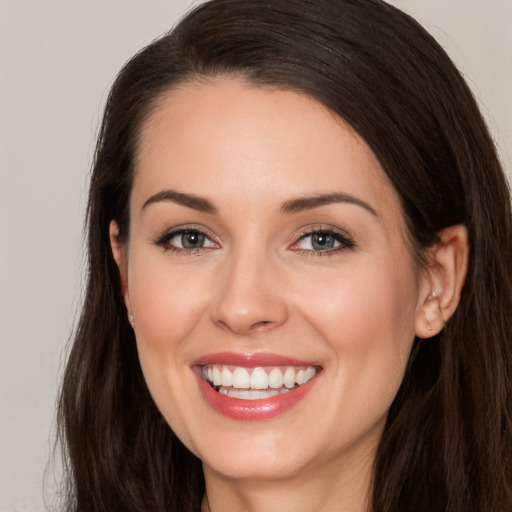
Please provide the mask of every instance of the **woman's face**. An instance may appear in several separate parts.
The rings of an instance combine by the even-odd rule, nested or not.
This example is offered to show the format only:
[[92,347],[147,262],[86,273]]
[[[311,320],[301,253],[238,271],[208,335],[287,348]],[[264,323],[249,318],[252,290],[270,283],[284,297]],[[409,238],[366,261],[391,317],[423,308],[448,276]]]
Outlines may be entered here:
[[113,246],[122,273],[127,306],[133,317],[140,361],[151,395],[171,427],[189,449],[204,461],[205,470],[232,478],[280,478],[330,467],[341,468],[349,459],[371,461],[390,406],[401,383],[414,335],[423,292],[422,279],[406,246],[404,221],[396,194],[371,151],[356,133],[319,103],[299,93],[259,88],[235,81],[219,80],[206,84],[187,84],[165,94],[142,129],[130,206],[131,223],[128,244],[120,251]]

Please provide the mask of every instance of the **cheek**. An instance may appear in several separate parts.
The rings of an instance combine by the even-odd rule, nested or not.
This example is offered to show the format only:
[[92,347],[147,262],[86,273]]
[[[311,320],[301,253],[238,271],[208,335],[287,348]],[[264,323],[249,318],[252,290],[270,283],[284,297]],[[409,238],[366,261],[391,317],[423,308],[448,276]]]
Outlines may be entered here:
[[130,257],[128,277],[129,298],[135,321],[135,330],[140,363],[149,389],[162,412],[175,410],[168,404],[168,400],[177,400],[182,393],[184,384],[190,377],[188,364],[191,359],[191,349],[189,341],[205,313],[208,300],[205,293],[208,288],[204,275],[198,275],[188,271],[181,271],[171,268],[165,256],[146,251],[133,249]]
[[147,343],[151,343],[155,349],[164,349],[186,338],[204,312],[207,301],[208,284],[202,276],[186,271],[171,269],[162,258],[145,258],[141,254],[140,258],[134,257],[131,263],[128,280],[130,299],[136,324],[136,330]]
[[[414,337],[415,308],[417,299],[417,289],[414,271],[411,263],[381,260],[375,264],[367,262],[360,271],[353,270],[342,274],[334,280],[331,275],[330,280],[317,278],[313,288],[316,292],[310,292],[303,303],[302,314],[330,347],[335,377],[332,387],[338,395],[341,406],[349,407],[353,418],[361,418],[371,410],[378,416],[386,413],[397,392],[402,380]],[[334,290],[330,295],[321,292],[326,289]]]
[[192,448],[189,426],[194,424],[193,411],[186,407],[184,400],[193,384],[193,380],[188,364],[191,358],[191,349],[189,341],[205,313],[208,300],[205,292],[208,287],[205,281],[206,276],[187,271],[180,272],[170,268],[164,258],[146,252],[133,250],[130,256],[128,279],[129,298],[134,316],[137,347],[139,359],[147,386],[157,406],[176,434]]
[[326,332],[326,338],[332,340],[334,348],[349,349],[356,338],[360,341],[353,349],[379,347],[378,340],[390,337],[399,345],[404,336],[409,339],[414,332],[414,323],[417,298],[417,287],[412,264],[406,261],[385,261],[384,259],[378,262],[364,260],[358,265],[362,269],[352,268],[346,271],[332,272],[324,275],[316,274],[302,277],[301,291],[297,290],[297,298],[302,297],[302,314],[320,330]]

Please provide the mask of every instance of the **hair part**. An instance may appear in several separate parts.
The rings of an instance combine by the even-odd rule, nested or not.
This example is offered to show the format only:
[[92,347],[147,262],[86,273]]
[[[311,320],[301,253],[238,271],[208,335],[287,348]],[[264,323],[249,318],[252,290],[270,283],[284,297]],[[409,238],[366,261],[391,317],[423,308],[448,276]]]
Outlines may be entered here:
[[512,309],[512,220],[509,191],[490,136],[470,90],[444,51],[412,18],[380,0],[276,0],[270,4],[262,0],[213,0],[194,9],[168,34],[150,44],[129,61],[120,72],[108,98],[95,155],[87,214],[88,240],[88,267],[86,296],[62,386],[59,413],[62,441],[67,444],[72,492],[68,501],[68,511],[197,511],[205,487],[199,460],[182,445],[159,413],[148,392],[138,360],[134,336],[127,319],[118,272],[109,247],[109,221],[118,222],[121,239],[127,240],[129,229],[129,199],[134,176],[140,130],[164,93],[185,83],[225,77],[241,79],[252,85],[297,91],[314,98],[353,127],[373,151],[400,198],[413,253],[420,261],[443,228],[460,223],[467,227],[471,254],[468,272],[459,307],[441,334],[428,341],[415,341],[403,383],[392,406],[376,458],[371,512],[473,511],[498,512],[512,507],[511,327]]

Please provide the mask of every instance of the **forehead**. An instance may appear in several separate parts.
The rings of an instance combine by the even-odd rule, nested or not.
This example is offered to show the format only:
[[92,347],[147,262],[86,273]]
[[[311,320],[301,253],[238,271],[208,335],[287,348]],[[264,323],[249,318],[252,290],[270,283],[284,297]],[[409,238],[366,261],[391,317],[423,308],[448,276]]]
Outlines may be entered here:
[[186,83],[163,94],[155,104],[140,133],[135,169],[134,201],[140,201],[164,188],[171,188],[212,198],[216,201],[232,201],[237,198],[283,202],[290,196],[319,193],[344,192],[359,196],[366,201],[389,206],[399,211],[399,201],[393,188],[375,156],[360,136],[345,122],[317,101],[297,92],[260,87],[234,80],[218,79],[207,83]]

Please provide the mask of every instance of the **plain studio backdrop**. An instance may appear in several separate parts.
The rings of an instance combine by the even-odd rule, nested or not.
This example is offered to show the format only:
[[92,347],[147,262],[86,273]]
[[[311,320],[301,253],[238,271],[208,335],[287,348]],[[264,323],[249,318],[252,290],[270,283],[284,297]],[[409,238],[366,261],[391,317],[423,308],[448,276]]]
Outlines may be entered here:
[[[115,75],[125,61],[145,44],[171,27],[190,6],[201,2],[186,0],[0,0],[0,512],[44,510],[43,484],[44,472],[53,445],[55,402],[69,337],[81,298],[84,269],[82,228],[89,170],[102,106]],[[464,74],[480,103],[493,133],[509,178],[512,170],[512,0],[393,0],[393,4],[415,16],[447,50]],[[48,502],[54,501],[52,485],[47,485]]]

